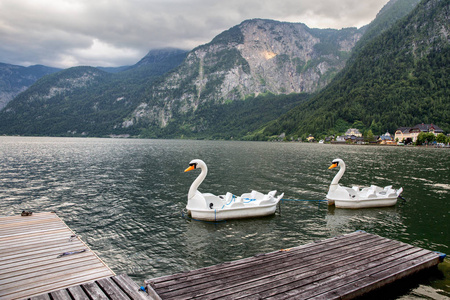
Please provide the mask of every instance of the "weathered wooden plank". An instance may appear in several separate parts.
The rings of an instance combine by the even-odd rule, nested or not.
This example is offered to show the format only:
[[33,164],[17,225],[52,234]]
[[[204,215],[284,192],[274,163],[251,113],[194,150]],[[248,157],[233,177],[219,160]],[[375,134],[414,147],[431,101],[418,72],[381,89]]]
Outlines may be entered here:
[[313,297],[324,299],[353,298],[422,269],[438,264],[439,256],[429,251],[400,242],[361,232],[336,239],[328,239],[321,243],[313,243],[305,247],[297,247],[288,252],[275,252],[238,261],[209,267],[150,280],[159,296],[163,299],[246,299],[307,299]]
[[11,290],[5,292],[9,292],[0,294],[0,299],[4,299],[2,297],[9,300],[12,299],[21,299],[29,297],[35,295],[37,295],[65,288],[82,283],[84,283],[110,276],[111,272],[109,271],[100,271],[96,273],[92,272],[87,272],[79,273],[76,277],[66,278],[61,281],[55,281],[43,283],[36,282],[36,283],[23,289]]
[[50,235],[46,235],[36,234],[30,237],[24,237],[20,239],[14,238],[9,239],[11,240],[6,240],[2,241],[0,238],[0,251],[9,251],[13,248],[20,248],[33,247],[42,243],[46,243],[63,242],[69,241],[70,236],[66,230],[61,230]]
[[2,229],[2,235],[5,237],[13,236],[22,235],[26,233],[49,232],[62,229],[65,228],[65,224],[59,224],[55,222],[53,222],[49,224],[43,224],[27,226],[19,227],[13,227],[5,229],[6,228]]
[[[57,215],[48,213],[49,214],[35,214],[25,217],[18,216],[14,217],[0,217],[0,299],[20,299],[53,291],[115,275],[79,238],[69,239],[74,234]],[[79,251],[87,248],[88,251],[58,258],[59,254],[66,252]],[[56,294],[54,298],[65,293],[62,291]],[[69,290],[65,291],[70,294]]]
[[98,280],[97,283],[102,289],[108,297],[109,299],[116,300],[122,300],[129,299],[128,295],[124,293],[116,283],[110,278],[103,278],[105,279]]
[[338,239],[327,239],[328,245],[321,242],[306,244],[310,247],[299,247],[293,248],[289,251],[281,251],[273,252],[263,256],[259,255],[246,259],[239,260],[234,262],[221,264],[192,271],[177,274],[170,276],[165,276],[163,280],[159,278],[151,280],[157,289],[166,286],[171,286],[174,284],[183,284],[183,281],[187,281],[192,282],[197,279],[205,281],[210,281],[210,277],[216,278],[218,276],[232,272],[231,277],[236,271],[244,269],[244,273],[246,272],[245,268],[253,269],[259,265],[274,263],[278,264],[281,257],[286,263],[291,258],[298,260],[308,256],[314,253],[322,253],[325,251],[329,252],[354,243],[365,243],[370,241],[373,237],[348,235],[348,240]]
[[28,234],[37,233],[42,234],[51,233],[65,228],[60,227],[62,228],[41,229],[32,231],[21,233],[20,232],[13,234],[6,234],[2,236],[5,237],[19,238],[23,237],[23,234]]
[[69,294],[67,290],[63,289],[56,291],[50,293],[52,299],[55,300],[72,300],[72,299]]
[[42,216],[39,214],[36,215],[24,217],[18,216],[20,217],[12,217],[0,218],[0,229],[7,226],[13,226],[17,227],[29,224],[39,224],[58,221],[58,217],[54,214],[50,215]]
[[[37,251],[45,250],[58,249],[62,247],[85,247],[85,246],[82,242],[77,240],[70,242],[67,241],[69,240],[58,240],[52,242],[46,241],[48,242],[43,242],[40,244],[34,244],[33,246],[17,247],[11,248],[7,251],[5,251],[2,254],[3,257],[8,257],[12,255],[24,255],[28,257],[29,253],[33,253]],[[17,251],[13,250],[17,249]]]
[[292,297],[308,297],[308,295],[318,292],[333,289],[334,285],[339,285],[342,281],[346,282],[348,277],[351,276],[359,277],[361,272],[369,266],[374,266],[379,264],[397,260],[403,256],[412,253],[416,253],[418,249],[408,245],[406,245],[398,250],[402,250],[396,253],[392,252],[384,253],[380,253],[374,256],[370,256],[365,259],[351,263],[344,264],[339,267],[334,267],[330,269],[320,269],[317,274],[313,274],[307,278],[299,278],[295,281],[276,288],[259,293],[259,295],[268,299],[288,299]]
[[17,281],[23,283],[28,281],[29,279],[32,283],[35,280],[49,280],[46,278],[49,278],[67,275],[68,272],[74,272],[87,270],[94,269],[100,269],[104,267],[102,263],[97,261],[89,260],[91,261],[83,261],[75,264],[71,264],[69,268],[66,266],[53,267],[39,270],[40,271],[26,273],[21,275],[14,276],[9,278],[3,279],[0,286],[5,288],[9,286],[8,283],[16,284]]
[[1,229],[2,235],[5,237],[17,235],[28,234],[35,232],[39,232],[45,229],[50,231],[53,230],[58,230],[63,229],[65,228],[65,224],[57,223],[56,219],[55,221],[51,222],[52,223],[36,224],[29,224],[21,226],[11,226],[5,227]]
[[[83,245],[74,246],[70,245],[66,245],[68,246],[63,246],[57,249],[53,248],[47,249],[41,249],[34,252],[32,252],[34,257],[35,256],[39,256],[56,257],[60,254],[67,252],[80,251],[87,248]],[[20,254],[13,255],[9,255],[3,258],[2,257],[2,262],[6,264],[12,261],[12,262],[25,260],[26,262],[30,257],[31,256],[27,253],[18,253]],[[62,257],[65,258],[67,257]]]
[[0,224],[9,224],[14,223],[29,222],[35,220],[40,220],[53,219],[57,218],[56,213],[44,212],[42,213],[35,213],[31,216],[23,216],[19,215],[7,216],[0,216]]
[[[257,293],[261,293],[268,289],[273,293],[278,289],[286,288],[290,284],[298,282],[298,287],[320,279],[322,277],[326,277],[330,276],[330,270],[332,270],[338,265],[342,265],[341,271],[348,267],[347,262],[355,259],[370,251],[357,249],[359,253],[352,255],[339,255],[333,256],[333,254],[315,259],[312,264],[308,263],[300,263],[295,268],[287,269],[280,269],[272,272],[268,269],[267,274],[263,274],[247,280],[243,280],[243,282],[235,281],[235,284],[226,284],[202,291],[201,295],[198,290],[194,295],[200,298],[202,297],[207,299],[212,298],[211,293],[218,297],[227,297],[231,299],[238,298],[243,296],[247,297]],[[396,251],[397,246],[392,246],[390,254]]]
[[385,248],[386,252],[373,256],[368,256],[363,260],[358,260],[359,257],[370,252],[368,249],[357,254],[350,255],[346,257],[335,260],[328,258],[324,259],[322,263],[318,263],[316,268],[311,269],[307,267],[298,269],[297,272],[292,273],[288,272],[277,274],[270,274],[263,280],[261,278],[250,283],[245,283],[241,285],[223,292],[215,294],[226,299],[237,299],[246,298],[251,299],[257,297],[250,297],[253,295],[260,297],[267,298],[274,295],[294,289],[296,290],[300,289],[305,290],[309,285],[315,288],[321,285],[325,285],[329,280],[335,276],[342,276],[347,272],[351,271],[359,266],[363,266],[368,263],[382,259],[398,253],[404,253],[404,251],[412,248],[412,246],[405,245],[400,247],[391,245],[392,247]]
[[149,289],[149,295],[147,296],[144,292],[140,292],[138,291],[139,287],[136,283],[131,280],[128,276],[124,274],[120,274],[112,277],[111,278],[131,299],[144,300],[152,299],[157,300],[161,300],[157,294],[151,289]]
[[[6,246],[10,244],[13,245],[16,243],[22,244],[25,241],[35,241],[35,240],[39,241],[39,239],[46,236],[47,235],[43,235],[40,233],[25,233],[20,236],[22,238],[18,239],[16,236],[10,237],[5,237],[0,235],[0,245],[3,246],[7,245]],[[65,236],[69,234],[69,233],[66,228],[62,228],[64,229],[56,230],[52,231],[52,234],[47,236],[57,235],[61,235],[62,234]],[[0,233],[1,235],[1,230]]]
[[0,230],[3,228],[10,226],[11,227],[21,227],[34,224],[43,224],[47,223],[58,222],[60,219],[54,214],[50,215],[42,216],[39,214],[35,214],[35,215],[24,217],[14,217],[0,218]]
[[[326,251],[322,251],[318,252],[314,251],[306,251],[293,256],[285,252],[285,257],[281,257],[276,261],[271,261],[268,263],[261,264],[257,261],[250,265],[245,266],[243,273],[241,270],[229,273],[224,273],[228,275],[223,277],[223,274],[217,273],[212,277],[202,278],[202,280],[187,284],[183,286],[177,283],[167,289],[163,288],[157,286],[156,290],[159,294],[167,296],[164,293],[171,290],[177,290],[181,294],[183,288],[188,293],[190,292],[188,288],[190,287],[198,293],[200,289],[210,287],[214,289],[229,289],[233,283],[240,283],[246,279],[253,280],[260,282],[260,278],[267,277],[268,273],[276,274],[280,271],[281,273],[302,268],[313,268],[319,266],[322,261],[326,259],[332,259],[337,260],[343,256],[346,257],[346,253],[336,253],[336,248],[332,248]],[[341,246],[339,250],[343,251],[352,247],[363,250],[364,244],[368,243],[372,240],[366,240],[365,242],[361,242],[354,244],[346,244],[346,246]],[[320,252],[320,256],[316,255]]]
[[420,271],[437,265],[439,261],[439,257],[437,254],[429,252],[427,249],[420,252],[424,255],[414,257],[410,257],[410,259],[385,270],[375,273],[370,273],[368,272],[358,279],[354,277],[348,279],[354,281],[335,288],[334,290],[318,295],[310,299],[336,299],[338,294],[339,299],[343,297],[349,299],[357,297],[381,287],[382,287],[404,277],[409,276]]
[[[30,268],[34,266],[39,266],[48,262],[48,264],[57,263],[67,260],[68,259],[63,259],[57,257],[63,252],[57,251],[53,251],[49,253],[40,253],[39,255],[35,255],[31,256],[27,259],[26,257],[22,259],[18,260],[1,261],[0,268],[0,272],[7,272],[11,269],[19,269],[25,267],[26,269],[29,264]],[[75,260],[79,258],[79,257],[88,256],[92,257],[93,259],[96,258],[89,250],[85,252],[76,254],[69,258]],[[67,249],[72,249],[71,247]]]
[[78,274],[94,274],[100,271],[105,271],[106,268],[102,268],[101,262],[95,265],[80,266],[68,269],[60,270],[53,272],[47,272],[43,274],[37,274],[33,277],[28,276],[20,281],[10,280],[4,280],[0,285],[1,290],[0,295],[1,296],[3,292],[15,289],[23,286],[28,287],[32,285],[35,285],[38,280],[40,284],[55,282],[60,282],[65,280],[68,278],[76,278]]
[[90,300],[88,296],[85,292],[81,287],[82,286],[78,285],[76,286],[72,286],[67,288],[67,289],[74,300]]
[[81,285],[91,299],[106,300],[108,300],[108,298],[105,294],[95,282],[92,282]]
[[50,296],[48,294],[45,294],[36,296],[30,298],[30,300],[51,300]]
[[[185,272],[181,273],[154,278],[150,280],[156,286],[160,285],[166,282],[170,282],[171,280],[178,281],[182,279],[183,277],[187,278],[191,278],[197,274],[203,276],[209,272],[213,272],[218,270],[220,272],[225,269],[228,268],[238,267],[249,262],[256,260],[260,260],[277,259],[277,256],[286,254],[279,251],[269,253],[265,254],[258,254],[252,257],[242,259],[230,262],[226,262],[219,264],[211,266]],[[339,241],[343,237],[338,237],[312,243],[292,248],[289,252],[290,255],[298,251],[301,251],[306,248],[314,247],[321,244],[326,243],[325,241],[332,243],[335,241]]]
[[41,260],[37,263],[24,264],[6,269],[3,269],[0,275],[0,280],[25,274],[39,272],[46,269],[62,267],[69,268],[74,264],[74,265],[85,262],[90,263],[99,261],[94,256],[87,252],[78,254],[70,260],[48,259]]

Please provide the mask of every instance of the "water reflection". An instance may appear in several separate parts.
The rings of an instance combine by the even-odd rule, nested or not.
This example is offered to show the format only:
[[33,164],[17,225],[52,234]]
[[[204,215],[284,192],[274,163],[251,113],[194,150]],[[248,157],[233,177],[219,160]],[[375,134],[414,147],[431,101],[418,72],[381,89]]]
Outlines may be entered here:
[[[201,141],[85,139],[0,137],[0,215],[13,215],[24,209],[35,211],[55,211],[117,273],[127,273],[137,281],[274,251],[358,230],[362,230],[425,248],[450,253],[450,229],[448,201],[450,194],[450,153],[447,149],[321,145],[317,144]],[[181,217],[181,211],[186,205],[189,186],[198,174],[183,173],[191,159],[200,158],[208,164],[209,174],[198,190],[205,192],[242,194],[253,189],[265,192],[275,189],[285,193],[285,198],[303,200],[319,200],[324,198],[335,173],[327,169],[333,159],[338,157],[346,161],[347,170],[341,181],[342,185],[371,185],[403,187],[406,200],[391,208],[352,210],[335,209],[323,203],[304,201],[283,201],[280,212],[271,217],[231,221],[216,225],[186,220]],[[425,285],[434,289],[450,291],[449,275]]]

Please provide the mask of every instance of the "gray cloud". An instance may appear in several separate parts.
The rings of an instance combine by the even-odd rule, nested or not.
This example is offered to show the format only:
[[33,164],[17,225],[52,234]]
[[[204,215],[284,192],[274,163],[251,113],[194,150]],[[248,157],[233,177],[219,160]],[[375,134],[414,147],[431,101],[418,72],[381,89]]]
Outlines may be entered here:
[[248,19],[259,18],[305,23],[308,27],[325,28],[360,27],[371,22],[387,0],[339,0],[319,0],[315,1],[299,0],[230,0],[226,1],[210,0],[35,0],[1,0],[0,5],[0,62],[22,65],[42,64],[57,67],[67,67],[83,65],[98,66],[117,66],[134,64],[151,49],[166,47],[175,47],[189,50],[199,45],[207,43],[219,33]]

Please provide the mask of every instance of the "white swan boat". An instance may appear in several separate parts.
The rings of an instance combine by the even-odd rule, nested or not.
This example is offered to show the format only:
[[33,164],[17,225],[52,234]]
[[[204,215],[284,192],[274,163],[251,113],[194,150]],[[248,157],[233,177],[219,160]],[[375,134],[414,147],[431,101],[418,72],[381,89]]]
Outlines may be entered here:
[[205,178],[207,174],[207,166],[201,159],[196,159],[191,161],[185,172],[200,168],[201,172],[189,189],[188,198],[188,202],[186,208],[191,217],[198,220],[213,221],[232,219],[267,216],[275,213],[277,205],[282,198],[284,194],[275,197],[277,191],[272,191],[266,194],[255,191],[236,196],[229,192],[224,195],[219,196],[209,193],[202,193],[198,191],[198,188]]
[[351,209],[374,207],[384,207],[396,205],[398,198],[404,189],[401,188],[397,190],[392,188],[392,186],[387,186],[383,188],[373,185],[369,187],[362,187],[354,186],[351,188],[339,185],[339,181],[345,172],[345,164],[343,160],[339,159],[334,159],[329,169],[339,166],[340,170],[335,176],[330,185],[329,190],[326,196],[329,205],[334,205],[339,208],[353,208]]

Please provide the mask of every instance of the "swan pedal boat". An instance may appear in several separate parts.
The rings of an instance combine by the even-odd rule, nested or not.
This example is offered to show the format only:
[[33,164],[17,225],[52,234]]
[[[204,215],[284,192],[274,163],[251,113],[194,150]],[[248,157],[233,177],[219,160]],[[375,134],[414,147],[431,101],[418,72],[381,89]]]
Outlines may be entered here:
[[214,221],[255,217],[259,217],[271,215],[275,213],[277,205],[284,195],[284,193],[276,197],[277,190],[264,194],[254,190],[250,193],[245,193],[240,196],[236,196],[229,192],[224,195],[217,196],[210,193],[202,193],[198,191],[198,188],[205,178],[207,174],[207,166],[202,160],[196,159],[190,162],[189,167],[184,171],[187,172],[199,168],[201,169],[201,173],[191,185],[188,195],[188,202],[186,208],[192,218],[205,221]]
[[338,208],[345,208],[356,209],[360,208],[383,207],[393,206],[396,205],[398,198],[402,192],[403,188],[397,190],[392,188],[392,184],[383,188],[378,186],[372,185],[369,187],[362,187],[354,186],[351,188],[339,185],[339,181],[345,172],[345,164],[343,160],[339,159],[334,159],[329,169],[339,166],[340,170],[336,175],[331,183],[326,197],[329,205],[334,205]]

